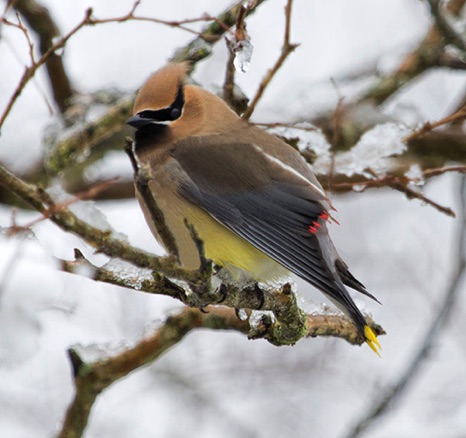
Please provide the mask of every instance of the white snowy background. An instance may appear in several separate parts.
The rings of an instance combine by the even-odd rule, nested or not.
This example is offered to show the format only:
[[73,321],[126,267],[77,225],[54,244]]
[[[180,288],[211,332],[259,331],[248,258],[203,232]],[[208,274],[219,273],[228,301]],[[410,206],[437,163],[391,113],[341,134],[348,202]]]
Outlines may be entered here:
[[[354,347],[340,340],[318,338],[300,341],[296,346],[277,348],[235,333],[194,331],[154,364],[114,384],[97,399],[85,436],[89,438],[170,437],[256,437],[279,436],[306,437],[344,437],[351,427],[398,378],[414,354],[445,295],[452,273],[453,253],[458,241],[458,221],[388,189],[333,197],[341,226],[330,226],[335,245],[354,273],[384,305],[357,297],[358,304],[384,326],[382,360],[365,347]],[[94,282],[79,276],[58,272],[55,259],[73,259],[73,248],[78,247],[96,264],[106,263],[107,257],[94,254],[86,244],[46,221],[33,226],[33,236],[8,239],[0,234],[0,437],[18,438],[52,437],[58,431],[73,393],[71,368],[65,351],[72,345],[93,346],[112,352],[137,341],[181,305],[171,300]],[[272,83],[252,119],[263,121],[286,121],[306,118],[322,108],[334,108],[338,98],[329,79],[377,68],[386,72],[421,40],[432,22],[425,3],[417,0],[336,0],[320,1],[296,0],[293,11],[291,41],[300,43]],[[407,393],[364,435],[372,437],[466,437],[466,395],[465,290],[442,334]],[[184,45],[194,37],[183,31],[149,23],[131,22],[85,28],[71,39],[64,52],[65,65],[76,87],[84,93],[113,87],[133,94],[151,72],[163,65],[176,48]],[[53,121],[42,94],[50,95],[43,70],[26,88],[6,122],[0,136],[0,162],[13,170],[24,170],[41,157],[44,128]],[[466,75],[440,69],[423,76],[390,100],[384,109],[392,115],[408,107],[412,122],[442,117],[454,108],[466,87]],[[252,97],[262,76],[277,58],[282,40],[284,1],[267,1],[247,22],[254,53],[249,71],[236,79],[247,95]],[[4,108],[29,58],[23,34],[3,25],[0,40],[0,109]],[[135,200],[100,203],[96,204],[115,230],[128,236],[130,243],[153,252],[160,251],[145,224]],[[43,0],[64,33],[80,21],[86,8],[92,5],[96,17],[114,17],[128,13],[133,1],[77,1]],[[215,0],[143,1],[138,14],[167,19],[179,19],[221,12],[231,2]],[[218,43],[212,57],[197,66],[194,78],[207,88],[221,85],[224,79],[226,45]],[[425,186],[426,196],[459,210],[458,176],[444,176]],[[324,297],[296,279],[302,300],[318,306]],[[11,226],[12,208],[0,205],[0,227]],[[37,212],[17,211],[16,222],[22,225],[38,217]],[[120,164],[112,172],[131,173],[130,163]]]

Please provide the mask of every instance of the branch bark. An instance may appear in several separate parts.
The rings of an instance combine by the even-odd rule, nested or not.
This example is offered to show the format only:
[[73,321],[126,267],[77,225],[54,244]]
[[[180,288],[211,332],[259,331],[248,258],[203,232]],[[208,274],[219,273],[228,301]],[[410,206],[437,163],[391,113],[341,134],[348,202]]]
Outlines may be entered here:
[[433,122],[427,122],[420,128],[414,131],[403,139],[406,144],[415,139],[419,139],[429,133],[434,129],[441,126],[454,122],[463,121],[466,119],[466,103],[465,105],[453,113],[437,121]]

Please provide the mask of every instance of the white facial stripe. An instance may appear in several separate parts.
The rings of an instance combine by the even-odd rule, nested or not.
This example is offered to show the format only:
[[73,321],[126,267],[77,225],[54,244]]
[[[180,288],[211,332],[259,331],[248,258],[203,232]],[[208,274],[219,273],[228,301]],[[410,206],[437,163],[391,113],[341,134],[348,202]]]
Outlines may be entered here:
[[318,187],[301,174],[296,170],[279,159],[267,153],[263,149],[256,145],[254,145],[255,148],[266,156],[266,158],[278,165],[287,171],[295,175],[304,182],[309,185],[324,198],[326,198],[326,196],[319,187]]

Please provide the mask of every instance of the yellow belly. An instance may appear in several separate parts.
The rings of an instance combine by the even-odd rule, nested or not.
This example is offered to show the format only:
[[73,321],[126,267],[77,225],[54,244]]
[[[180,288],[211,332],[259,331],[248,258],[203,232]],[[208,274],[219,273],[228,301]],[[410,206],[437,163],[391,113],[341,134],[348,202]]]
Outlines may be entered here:
[[198,233],[204,243],[205,251],[206,256],[219,265],[224,267],[231,272],[232,276],[238,276],[234,268],[238,268],[248,274],[248,276],[258,281],[271,281],[278,280],[288,275],[288,271],[282,266],[256,248],[251,244],[228,229],[218,222],[205,212],[201,211],[190,216],[187,221],[191,221]]
[[[198,269],[200,262],[197,248],[186,225],[185,221],[192,225],[203,242],[206,257],[210,259],[216,264],[224,267],[229,270],[234,278],[238,276],[237,270],[245,271],[246,276],[257,281],[271,281],[281,279],[289,275],[289,271],[249,243],[221,224],[206,212],[178,195],[173,193],[170,188],[155,181],[151,181],[149,185],[152,192],[157,194],[157,204],[164,214],[166,224],[175,238],[177,244],[181,265],[187,269]],[[163,245],[156,232],[155,228],[151,223],[151,216],[140,196],[138,196],[141,206],[152,232]]]

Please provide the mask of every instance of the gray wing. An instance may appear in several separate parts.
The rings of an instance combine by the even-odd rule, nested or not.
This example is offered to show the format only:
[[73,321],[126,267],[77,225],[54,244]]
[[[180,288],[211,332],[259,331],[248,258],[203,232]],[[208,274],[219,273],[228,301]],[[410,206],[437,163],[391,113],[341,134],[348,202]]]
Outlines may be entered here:
[[179,181],[179,191],[186,198],[206,211],[218,221],[294,273],[329,295],[333,299],[355,313],[360,314],[342,283],[347,278],[353,279],[357,290],[373,298],[349,272],[343,262],[335,264],[339,258],[328,236],[325,219],[329,206],[323,192],[295,169],[287,169],[260,152],[255,145],[222,143],[222,138],[211,136],[178,143],[171,154],[180,164],[187,177]]

